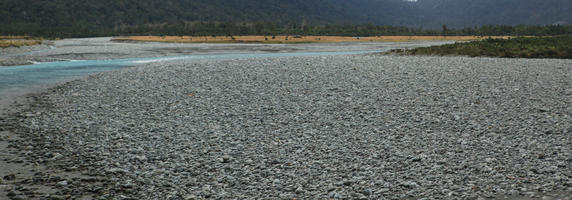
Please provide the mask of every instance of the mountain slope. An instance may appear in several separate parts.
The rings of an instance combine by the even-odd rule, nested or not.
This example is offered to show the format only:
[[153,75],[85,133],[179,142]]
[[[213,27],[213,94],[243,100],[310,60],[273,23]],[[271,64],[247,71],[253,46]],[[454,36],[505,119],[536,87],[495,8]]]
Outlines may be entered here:
[[428,17],[428,23],[433,24],[447,24],[452,27],[465,27],[476,26],[486,24],[495,24],[516,25],[520,24],[535,25],[542,25],[551,24],[560,21],[565,21],[572,22],[572,1],[568,0],[467,0],[419,0],[416,4]]
[[404,20],[395,20],[395,12],[409,12],[407,5],[402,4],[400,0],[355,0],[351,1],[343,0],[291,0],[287,1],[279,0],[168,0],[161,1],[149,0],[101,0],[97,1],[81,0],[2,0],[0,4],[0,12],[2,16],[0,23],[7,24],[29,23],[44,26],[63,26],[73,24],[91,24],[109,26],[124,24],[132,25],[137,24],[202,20],[211,21],[262,21],[282,23],[292,21],[306,21],[316,23],[388,23],[399,22]]
[[261,21],[282,24],[290,22],[313,24],[365,23],[430,28],[440,28],[443,23],[455,28],[488,24],[549,24],[559,21],[572,22],[572,1],[568,0],[421,0],[414,2],[399,0],[238,0],[64,0],[1,0],[0,5],[0,34],[12,33],[49,32],[65,32],[81,30],[87,33],[98,30],[111,30],[117,27],[192,21],[231,21],[244,22]]

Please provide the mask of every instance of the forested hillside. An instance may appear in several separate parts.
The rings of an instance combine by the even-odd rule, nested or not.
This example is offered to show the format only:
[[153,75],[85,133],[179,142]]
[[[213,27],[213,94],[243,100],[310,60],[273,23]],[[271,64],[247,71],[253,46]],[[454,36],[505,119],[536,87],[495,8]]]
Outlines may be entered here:
[[516,25],[522,24],[533,25],[541,25],[552,24],[557,22],[572,23],[572,0],[419,0],[416,4],[418,8],[424,11],[427,21],[427,25],[436,26],[440,24],[446,24],[451,27],[463,27],[478,26],[488,24],[493,24]]
[[241,21],[246,22],[261,21],[282,24],[289,22],[306,23],[355,23],[396,24],[405,25],[413,21],[408,18],[397,18],[393,16],[405,13],[413,13],[411,6],[404,4],[399,0],[314,0],[310,1],[304,0],[167,0],[160,1],[150,0],[14,0],[1,0],[0,5],[0,24],[4,32],[21,30],[27,32],[39,30],[58,30],[62,31],[82,29],[86,31],[96,31],[100,29],[109,29],[124,26],[191,21]]
[[399,0],[237,0],[60,0],[1,0],[0,5],[0,34],[24,34],[82,36],[121,34],[118,30],[137,30],[143,26],[147,27],[168,24],[185,24],[185,22],[249,22],[262,22],[280,25],[293,24],[304,25],[347,24],[366,24],[400,26],[406,26],[411,28],[440,29],[443,24],[447,24],[449,28],[458,28],[478,26],[486,24],[506,24],[510,25],[525,24],[541,25],[572,21],[572,1],[568,0],[421,0],[414,2]]

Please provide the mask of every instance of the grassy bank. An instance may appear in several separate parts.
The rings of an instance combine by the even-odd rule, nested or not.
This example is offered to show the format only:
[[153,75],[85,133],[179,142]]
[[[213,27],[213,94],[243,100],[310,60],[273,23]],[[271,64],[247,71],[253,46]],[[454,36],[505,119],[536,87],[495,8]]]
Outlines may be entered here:
[[41,38],[37,38],[26,36],[0,36],[0,48],[15,47],[20,47],[24,46],[37,45],[42,43],[42,39]]
[[465,42],[458,43],[439,46],[425,47],[408,50],[393,50],[389,53],[395,53],[403,55],[429,55],[452,56],[491,57],[516,58],[572,58],[572,35],[563,35],[565,36],[543,37],[523,37],[508,39],[491,38],[479,41]]
[[[434,40],[447,40],[464,41],[479,40],[484,38],[477,36],[449,36],[445,37],[441,36],[384,36],[362,37],[330,36],[285,36],[280,36],[204,36],[139,36],[119,37],[112,40],[117,41],[128,41],[151,42],[164,42],[187,43],[307,43],[330,42],[395,42],[416,41],[425,40],[429,41]],[[506,38],[504,37],[494,37],[497,38]]]
[[41,41],[37,40],[0,40],[0,48],[14,47],[18,47],[36,45],[41,44]]

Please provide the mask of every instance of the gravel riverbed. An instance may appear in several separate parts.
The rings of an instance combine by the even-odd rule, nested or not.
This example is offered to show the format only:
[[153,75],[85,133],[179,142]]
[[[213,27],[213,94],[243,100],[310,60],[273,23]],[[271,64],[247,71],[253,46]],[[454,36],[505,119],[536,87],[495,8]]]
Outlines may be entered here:
[[52,162],[66,170],[82,170],[87,174],[105,177],[105,184],[79,189],[74,182],[58,182],[71,196],[92,193],[101,198],[124,199],[328,199],[400,199],[413,198],[444,199],[476,199],[506,195],[539,198],[542,192],[564,192],[564,198],[572,199],[572,60],[503,59],[452,57],[403,57],[371,55],[295,57],[215,61],[182,61],[149,64],[96,75],[64,84],[38,96],[36,105],[13,121],[18,121],[12,129],[26,138],[27,154],[36,162]]
[[107,60],[127,58],[141,58],[175,56],[202,55],[233,54],[254,54],[277,53],[293,53],[326,52],[387,51],[394,49],[415,48],[452,43],[455,41],[422,41],[400,42],[355,42],[333,43],[313,43],[291,44],[249,44],[189,43],[122,42],[114,42],[111,37],[99,37],[95,38],[87,38],[67,39],[52,41],[45,41],[43,45],[30,46],[26,46],[18,48],[0,48],[0,66],[27,65],[34,63],[79,60]]

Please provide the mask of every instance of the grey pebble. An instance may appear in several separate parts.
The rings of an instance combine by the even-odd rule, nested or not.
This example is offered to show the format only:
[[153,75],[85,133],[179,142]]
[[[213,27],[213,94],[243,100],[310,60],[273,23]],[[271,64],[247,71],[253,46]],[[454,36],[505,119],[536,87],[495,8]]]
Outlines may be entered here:
[[571,99],[567,92],[572,84],[572,61],[549,59],[514,59],[447,57],[403,57],[372,55],[323,56],[213,60],[193,60],[153,63],[94,75],[56,87],[49,92],[38,95],[38,104],[30,116],[19,116],[22,133],[30,135],[34,144],[30,156],[86,171],[109,179],[112,183],[97,188],[104,200],[123,196],[135,199],[230,199],[274,199],[280,197],[306,199],[348,198],[365,199],[399,199],[427,197],[431,199],[471,199],[501,195],[534,195],[518,188],[526,188],[530,191],[565,191],[570,187],[572,166],[572,134],[560,134],[572,127]]

